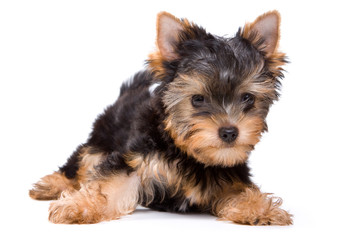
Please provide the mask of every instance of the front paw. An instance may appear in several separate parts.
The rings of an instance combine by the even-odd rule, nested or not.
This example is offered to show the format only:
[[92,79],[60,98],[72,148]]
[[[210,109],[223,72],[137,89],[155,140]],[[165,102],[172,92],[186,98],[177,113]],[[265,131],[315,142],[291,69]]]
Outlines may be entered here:
[[286,211],[280,208],[282,201],[280,198],[275,198],[263,193],[256,189],[246,189],[244,192],[237,196],[234,196],[224,199],[220,203],[217,210],[217,215],[223,220],[228,220],[232,221],[236,223],[250,225],[290,225],[293,223],[292,219],[292,215]]
[[270,198],[269,197],[268,202],[269,200],[268,207],[266,207],[261,211],[260,211],[258,216],[253,216],[253,222],[249,222],[251,226],[252,225],[280,225],[284,226],[286,225],[290,225],[293,223],[292,219],[292,215],[290,214],[286,211],[280,208],[282,201],[279,197],[275,200],[274,198]]
[[99,211],[91,202],[76,195],[81,195],[78,193],[74,193],[75,196],[71,196],[63,197],[60,199],[51,203],[49,210],[49,219],[52,223],[61,224],[89,224],[96,223],[102,221],[102,214],[99,213]]

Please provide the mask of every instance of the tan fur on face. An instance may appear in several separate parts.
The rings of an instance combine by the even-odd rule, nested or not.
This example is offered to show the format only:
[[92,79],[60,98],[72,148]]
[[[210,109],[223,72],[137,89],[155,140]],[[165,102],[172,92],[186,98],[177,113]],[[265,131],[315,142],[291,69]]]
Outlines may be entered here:
[[[200,94],[207,91],[206,86],[206,80],[197,75],[191,76],[181,75],[170,84],[163,100],[165,103],[168,116],[165,120],[165,129],[170,133],[176,144],[183,151],[187,153],[206,165],[215,166],[213,165],[232,166],[246,161],[249,153],[260,139],[261,133],[264,129],[264,120],[260,117],[243,115],[237,111],[238,106],[234,105],[230,106],[223,106],[218,114],[214,114],[210,117],[194,117],[192,116],[196,111],[191,104],[191,97],[196,94]],[[225,126],[236,126],[239,130],[239,135],[236,141],[230,145],[223,142],[219,137],[218,132],[220,128]]]
[[239,193],[229,192],[220,197],[213,205],[213,213],[222,220],[232,221],[236,223],[254,225],[288,225],[292,224],[291,214],[280,208],[282,201],[280,198],[271,197],[270,194],[262,193],[256,188],[246,188],[244,192]]
[[138,177],[135,173],[128,175],[125,172],[105,179],[100,179],[89,182],[78,191],[70,193],[68,192],[64,192],[59,200],[52,203],[49,210],[49,220],[54,223],[76,223],[81,224],[96,223],[102,221],[115,219],[134,211],[138,203],[140,181]]
[[[276,80],[271,78],[265,78],[261,76],[264,66],[264,61],[260,61],[257,65],[253,70],[247,77],[243,79],[239,85],[234,91],[238,93],[239,96],[243,93],[251,93],[253,94],[260,100],[264,98],[275,99],[277,99],[276,90]],[[261,78],[261,81],[257,80]],[[283,64],[282,62],[281,65]]]
[[222,126],[227,125],[215,118],[206,118],[198,120],[196,123],[192,122],[193,125],[189,131],[196,131],[196,133],[190,137],[188,139],[177,143],[186,146],[186,151],[198,160],[206,165],[213,165],[232,166],[244,162],[247,158],[250,151],[253,150],[253,146],[259,141],[263,127],[263,120],[259,118],[246,116],[233,124],[230,124],[236,126],[239,130],[239,135],[234,144],[228,145],[222,142],[218,134],[218,129]]

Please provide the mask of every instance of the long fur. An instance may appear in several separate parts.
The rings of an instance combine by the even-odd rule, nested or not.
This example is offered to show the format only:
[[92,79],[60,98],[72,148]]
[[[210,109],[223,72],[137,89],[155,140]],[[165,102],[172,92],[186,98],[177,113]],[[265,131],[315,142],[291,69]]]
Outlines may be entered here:
[[[286,62],[285,55],[277,51],[270,54],[264,51],[263,45],[266,39],[257,31],[252,31],[252,25],[247,25],[231,38],[218,37],[207,32],[202,28],[184,19],[180,20],[167,13],[160,13],[159,20],[158,35],[170,36],[172,41],[165,39],[158,40],[159,50],[149,56],[147,69],[139,72],[121,86],[120,94],[115,103],[107,108],[95,121],[92,132],[86,142],[78,147],[59,171],[46,177],[31,190],[30,195],[36,199],[59,199],[50,206],[50,220],[57,223],[90,223],[117,218],[134,210],[137,204],[163,211],[187,212],[194,211],[209,212],[218,216],[238,223],[251,224],[263,224],[269,221],[275,224],[290,224],[292,219],[288,213],[278,208],[279,202],[275,203],[264,194],[260,193],[250,179],[250,172],[247,162],[250,153],[260,139],[262,132],[267,130],[266,118],[271,104],[279,97],[280,80],[283,76],[281,66]],[[230,144],[223,141],[219,135],[219,127],[235,126],[239,131],[239,137]],[[232,212],[234,208],[242,209],[247,206],[257,209],[254,216],[244,216],[236,211]],[[195,95],[202,95],[203,103],[195,107],[191,97]],[[163,32],[163,26],[168,20],[177,32]],[[268,205],[266,216],[260,217],[255,214],[261,214],[262,204]],[[257,204],[244,204],[250,199]],[[251,102],[246,100],[248,96],[253,97]],[[259,21],[266,20],[266,14]]]

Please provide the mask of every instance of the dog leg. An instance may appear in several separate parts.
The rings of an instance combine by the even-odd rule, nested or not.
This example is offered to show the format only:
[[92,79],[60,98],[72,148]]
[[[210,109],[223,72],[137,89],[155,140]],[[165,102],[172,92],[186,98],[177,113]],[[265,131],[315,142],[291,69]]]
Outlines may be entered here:
[[72,192],[80,189],[80,185],[84,184],[92,179],[96,174],[95,167],[101,163],[106,157],[106,153],[91,153],[91,147],[84,147],[80,146],[73,154],[69,159],[67,163],[58,171],[46,176],[42,178],[38,182],[34,184],[33,188],[29,192],[30,197],[36,200],[54,200],[58,199],[63,191]]
[[75,192],[64,192],[59,200],[51,203],[49,211],[49,220],[54,223],[65,223],[70,224],[74,223],[79,224],[87,224],[100,222],[100,221],[116,219],[123,215],[128,214],[134,211],[139,201],[139,192],[140,182],[139,178],[135,172],[129,175],[123,172],[116,175],[96,180],[91,181],[82,186],[80,190]]
[[44,177],[34,185],[33,190],[32,188],[29,192],[30,197],[36,200],[55,200],[59,198],[62,192],[66,190],[70,192],[74,191],[79,188],[78,184],[73,180],[71,180],[65,177],[64,174],[58,172],[54,172],[53,174],[48,175]]
[[213,213],[221,219],[235,222],[235,223],[251,225],[292,225],[292,215],[280,208],[282,201],[280,198],[276,198],[269,196],[271,194],[262,193],[256,188],[247,188],[239,194],[230,193],[225,195],[214,204],[213,209]]

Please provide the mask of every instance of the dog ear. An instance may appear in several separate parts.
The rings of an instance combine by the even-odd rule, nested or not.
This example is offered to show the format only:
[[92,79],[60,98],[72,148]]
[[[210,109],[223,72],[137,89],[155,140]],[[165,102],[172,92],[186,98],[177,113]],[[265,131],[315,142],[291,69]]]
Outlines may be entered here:
[[170,61],[175,59],[179,56],[176,53],[175,45],[179,39],[179,34],[184,28],[181,20],[166,12],[160,12],[157,17],[157,45],[161,55],[164,60]]
[[245,25],[244,32],[244,37],[252,39],[254,41],[260,40],[255,38],[251,36],[255,36],[260,37],[263,41],[260,46],[261,50],[265,52],[267,56],[268,55],[272,55],[276,51],[278,44],[280,36],[280,19],[281,21],[280,15],[278,11],[274,10],[266,13],[260,16],[253,22]]

